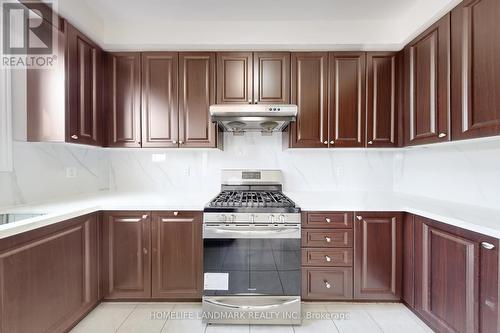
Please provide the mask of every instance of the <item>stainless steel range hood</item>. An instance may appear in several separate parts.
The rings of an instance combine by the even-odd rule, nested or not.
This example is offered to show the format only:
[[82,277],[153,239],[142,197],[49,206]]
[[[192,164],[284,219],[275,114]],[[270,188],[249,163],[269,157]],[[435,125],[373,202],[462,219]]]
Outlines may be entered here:
[[297,109],[297,105],[278,105],[250,104],[232,105],[229,104],[225,105],[214,105],[210,106],[210,111],[212,122],[217,122],[223,131],[232,132],[236,135],[246,132],[261,132],[264,134],[269,134],[282,131],[287,127],[290,122],[296,121]]

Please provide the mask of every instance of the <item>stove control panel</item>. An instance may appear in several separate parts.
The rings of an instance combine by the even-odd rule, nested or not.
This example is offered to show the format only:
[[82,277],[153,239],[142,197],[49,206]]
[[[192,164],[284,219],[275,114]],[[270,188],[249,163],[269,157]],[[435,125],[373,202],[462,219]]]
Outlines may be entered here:
[[255,224],[253,223],[279,224],[283,223],[284,224],[301,224],[301,213],[204,213],[203,218],[203,223],[223,223],[227,224],[238,223],[248,223]]

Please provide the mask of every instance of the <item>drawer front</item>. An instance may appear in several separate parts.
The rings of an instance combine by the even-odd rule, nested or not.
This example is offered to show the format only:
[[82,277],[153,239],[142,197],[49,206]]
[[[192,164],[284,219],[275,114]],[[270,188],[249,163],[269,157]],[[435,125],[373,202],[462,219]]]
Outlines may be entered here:
[[333,268],[302,268],[302,279],[303,283],[302,288],[302,295],[305,300],[344,300],[353,299],[352,268],[348,267],[337,267]]
[[318,247],[322,248],[335,247],[353,247],[353,230],[341,230],[321,229],[315,230],[302,230],[302,247]]
[[308,212],[304,222],[303,227],[308,228],[331,228],[348,229],[353,227],[354,212]]
[[323,266],[327,267],[346,266],[352,266],[353,262],[353,249],[349,248],[313,249],[309,249],[305,248],[307,249],[302,249],[302,266]]

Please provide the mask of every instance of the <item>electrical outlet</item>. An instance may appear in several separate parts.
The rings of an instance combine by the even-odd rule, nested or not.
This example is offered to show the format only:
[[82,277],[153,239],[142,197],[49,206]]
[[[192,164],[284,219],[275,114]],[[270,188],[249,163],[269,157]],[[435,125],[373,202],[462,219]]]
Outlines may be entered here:
[[344,173],[344,171],[343,167],[339,166],[337,166],[335,172],[336,170],[336,176],[338,177],[342,177]]
[[184,170],[184,176],[188,176],[187,177],[191,175],[191,172],[190,167],[185,167]]
[[66,178],[76,178],[77,176],[77,168],[75,167],[67,167],[66,170]]

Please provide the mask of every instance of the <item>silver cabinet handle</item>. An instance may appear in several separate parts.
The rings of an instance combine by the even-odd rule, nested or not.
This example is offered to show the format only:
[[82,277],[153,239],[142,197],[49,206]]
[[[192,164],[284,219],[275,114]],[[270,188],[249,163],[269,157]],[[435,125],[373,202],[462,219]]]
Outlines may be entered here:
[[330,141],[330,144],[333,144],[331,145],[335,144],[335,141],[331,140],[333,141]]
[[361,221],[363,219],[362,216],[356,216],[357,220]]
[[328,141],[324,141],[324,143],[323,141],[324,145],[328,145]]
[[327,236],[325,236],[325,240],[328,244],[329,243],[331,242],[331,238]]
[[142,219],[147,219],[148,217],[147,213],[146,215],[145,213],[143,216],[142,214]]
[[74,140],[77,140],[78,139],[78,135],[73,135],[70,137]]
[[332,286],[331,285],[327,280],[324,280],[325,287],[328,289],[331,289]]
[[373,141],[368,141],[368,144],[371,145],[373,144]]
[[174,216],[178,216],[179,212],[177,211],[175,211],[173,212]]
[[143,248],[143,253],[146,255],[148,252],[149,251],[145,248]]
[[446,133],[442,132],[444,133],[439,133],[438,137],[441,138],[443,138],[447,136],[447,133]]
[[331,257],[330,257],[327,255],[325,255],[325,259],[327,262],[331,262]]
[[487,242],[481,242],[481,246],[486,249],[489,250],[493,250],[495,247],[496,246],[492,244]]
[[179,144],[183,144],[185,142],[181,140],[180,139]]
[[252,100],[250,98],[248,101],[249,104],[252,104]]
[[325,218],[326,223],[331,223],[331,219],[329,218]]
[[174,144],[177,144],[177,141],[176,140],[172,140],[173,145]]

